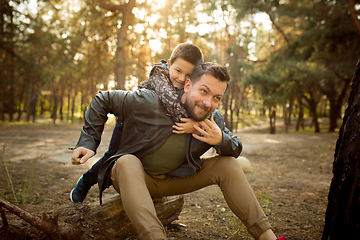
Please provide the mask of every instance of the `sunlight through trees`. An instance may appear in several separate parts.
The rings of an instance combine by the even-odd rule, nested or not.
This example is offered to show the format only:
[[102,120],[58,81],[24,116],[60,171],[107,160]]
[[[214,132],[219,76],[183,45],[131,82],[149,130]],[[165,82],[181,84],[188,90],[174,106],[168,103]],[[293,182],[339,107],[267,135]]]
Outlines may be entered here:
[[98,90],[115,89],[133,90],[146,79],[153,64],[169,57],[172,50],[179,43],[189,41],[202,48],[206,61],[227,65],[233,79],[220,108],[230,129],[236,129],[242,116],[250,114],[254,115],[281,116],[288,125],[292,116],[296,118],[300,127],[304,115],[312,119],[315,132],[320,132],[318,117],[328,117],[330,121],[329,132],[338,129],[337,121],[343,114],[352,74],[360,49],[360,4],[360,0],[310,1],[303,2],[290,0],[278,1],[247,0],[243,1],[227,0],[169,0],[165,1],[125,0],[74,0],[70,1],[14,0],[1,3],[0,68],[0,121],[14,121],[19,120],[36,121],[36,117],[50,117],[54,120],[72,121],[82,117],[90,101]]

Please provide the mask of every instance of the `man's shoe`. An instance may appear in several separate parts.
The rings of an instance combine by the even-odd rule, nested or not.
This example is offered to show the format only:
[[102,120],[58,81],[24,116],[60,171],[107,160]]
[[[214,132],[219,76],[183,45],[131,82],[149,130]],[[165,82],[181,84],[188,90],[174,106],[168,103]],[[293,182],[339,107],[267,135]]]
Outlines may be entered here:
[[82,203],[86,197],[87,194],[91,187],[91,185],[86,184],[83,180],[83,176],[81,176],[78,180],[76,185],[72,190],[70,194],[70,200],[75,203]]

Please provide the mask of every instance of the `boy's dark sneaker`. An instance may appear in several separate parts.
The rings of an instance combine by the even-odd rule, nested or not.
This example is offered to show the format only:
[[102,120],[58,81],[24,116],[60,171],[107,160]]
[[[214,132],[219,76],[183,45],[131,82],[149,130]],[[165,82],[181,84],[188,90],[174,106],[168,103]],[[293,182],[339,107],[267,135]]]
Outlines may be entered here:
[[70,200],[75,203],[82,203],[86,197],[87,194],[91,187],[91,185],[86,184],[83,180],[83,176],[81,176],[78,180],[76,185],[72,190],[70,194]]

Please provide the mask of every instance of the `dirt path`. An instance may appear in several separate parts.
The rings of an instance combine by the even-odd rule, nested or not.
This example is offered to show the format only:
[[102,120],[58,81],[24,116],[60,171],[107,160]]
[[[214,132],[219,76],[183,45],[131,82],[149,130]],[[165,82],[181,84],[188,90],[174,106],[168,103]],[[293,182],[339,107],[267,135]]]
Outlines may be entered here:
[[[264,134],[252,133],[250,129],[236,133],[243,143],[244,149],[242,156],[246,157],[251,161],[252,167],[251,172],[246,174],[248,180],[253,188],[275,231],[278,236],[285,236],[289,239],[320,239],[322,231],[329,187],[332,176],[332,165],[334,149],[338,134]],[[16,198],[23,208],[33,212],[50,211],[54,209],[70,205],[69,193],[79,176],[91,166],[93,162],[100,158],[106,150],[112,131],[113,125],[105,126],[102,143],[98,149],[98,153],[92,160],[81,166],[71,166],[70,161],[71,151],[67,149],[75,145],[80,133],[81,125],[59,124],[55,125],[43,124],[34,125],[0,125],[0,146],[6,148],[2,156],[12,177],[13,188],[10,187],[3,160],[0,166],[0,195],[14,202],[12,189],[16,191]],[[167,228],[169,239],[251,239],[241,223],[231,212],[227,206],[218,187],[212,186],[185,196],[185,206],[179,219]],[[90,192],[85,202],[98,201],[97,190],[95,186]],[[26,228],[26,224],[12,216],[12,223],[20,228]],[[115,194],[114,189],[109,189],[104,196]],[[36,239],[36,230],[32,239]],[[134,235],[128,239],[137,239]]]

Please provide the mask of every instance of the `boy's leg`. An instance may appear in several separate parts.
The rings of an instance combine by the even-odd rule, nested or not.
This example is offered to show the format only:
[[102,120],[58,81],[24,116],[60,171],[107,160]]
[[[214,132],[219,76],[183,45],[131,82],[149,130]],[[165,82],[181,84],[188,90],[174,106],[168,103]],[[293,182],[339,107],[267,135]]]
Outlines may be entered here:
[[117,120],[113,131],[108,150],[105,152],[104,156],[95,163],[87,172],[83,174],[83,180],[86,184],[91,185],[91,186],[96,184],[97,182],[97,178],[99,170],[103,162],[110,158],[113,155],[118,151],[120,145],[121,137],[123,129],[123,121],[119,120]]
[[123,129],[123,121],[117,119],[113,132],[110,142],[109,147],[107,151],[102,158],[97,161],[91,168],[80,177],[76,185],[70,194],[70,198],[72,202],[83,202],[90,188],[98,182],[97,176],[100,168],[103,162],[116,153],[119,148]]
[[178,177],[180,178],[168,177],[165,179],[147,176],[146,179],[147,185],[150,192],[153,197],[159,197],[183,194],[197,190],[210,185],[217,184],[220,188],[229,207],[234,213],[246,226],[248,230],[256,239],[270,227],[268,220],[258,202],[256,197],[247,181],[239,163],[235,158],[226,156],[218,156],[216,157],[211,157],[203,160],[202,170],[188,177]]
[[146,184],[146,178],[149,177],[144,170],[141,161],[133,155],[124,155],[117,160],[112,168],[110,177],[113,185],[117,192],[120,193],[125,212],[132,223],[140,239],[144,240],[166,239],[165,231],[161,222],[157,217],[155,208],[150,194]]

